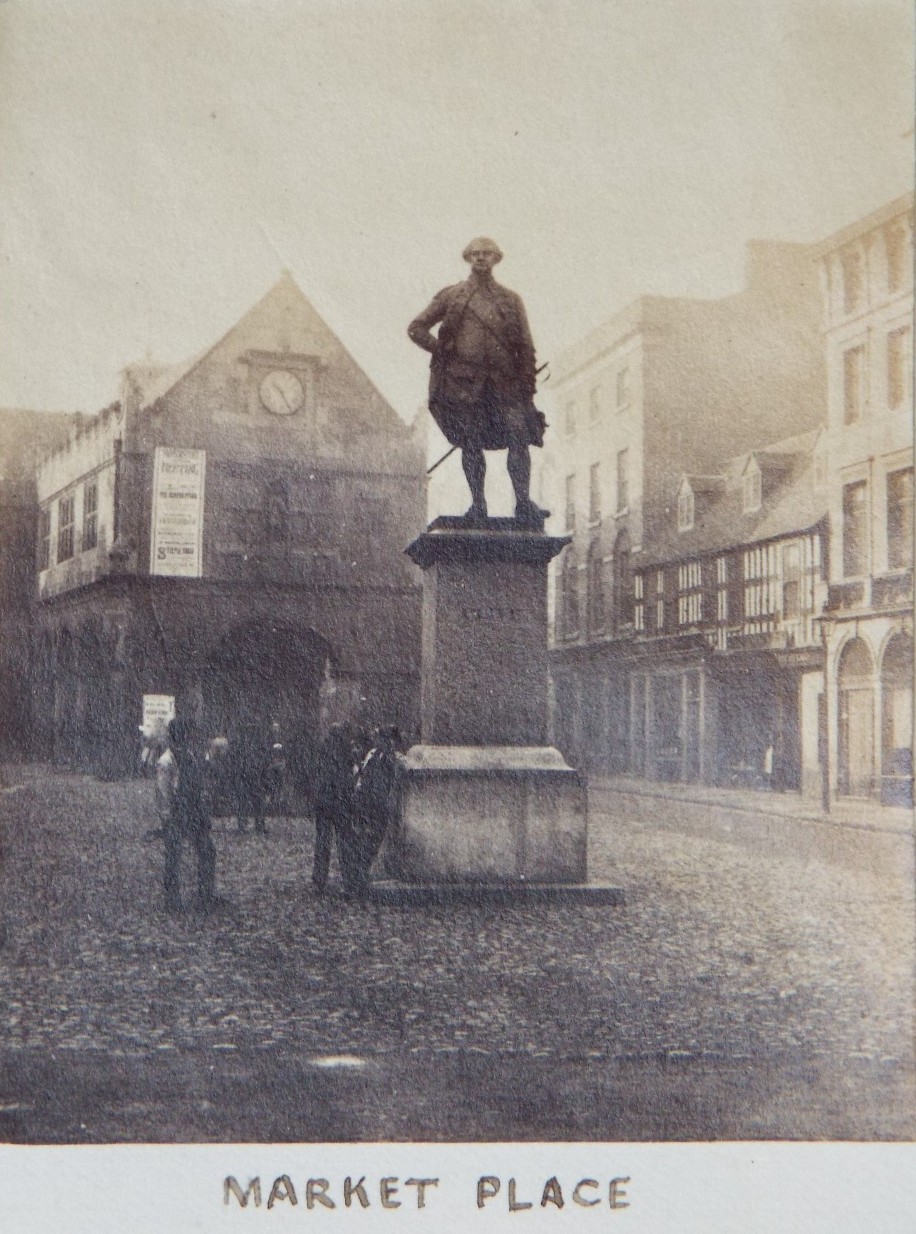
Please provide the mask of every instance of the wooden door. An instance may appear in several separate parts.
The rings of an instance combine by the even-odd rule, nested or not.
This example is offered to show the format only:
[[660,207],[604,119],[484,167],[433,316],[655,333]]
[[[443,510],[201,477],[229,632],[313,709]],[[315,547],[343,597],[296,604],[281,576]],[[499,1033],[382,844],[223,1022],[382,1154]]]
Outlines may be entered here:
[[840,750],[839,787],[843,794],[855,797],[868,797],[873,790],[874,738],[873,693],[870,689],[842,690],[840,698]]

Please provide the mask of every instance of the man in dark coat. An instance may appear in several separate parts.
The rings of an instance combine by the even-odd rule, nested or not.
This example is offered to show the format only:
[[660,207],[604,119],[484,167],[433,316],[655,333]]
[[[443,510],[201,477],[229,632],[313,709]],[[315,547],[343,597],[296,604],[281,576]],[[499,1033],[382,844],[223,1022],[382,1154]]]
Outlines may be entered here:
[[398,730],[391,725],[378,728],[373,735],[371,747],[360,764],[355,783],[351,833],[353,838],[352,880],[348,890],[362,896],[368,891],[370,871],[397,808],[399,766],[397,756]]
[[215,893],[215,849],[211,835],[211,820],[207,796],[203,761],[192,747],[192,729],[185,720],[176,717],[168,725],[168,749],[157,762],[156,781],[159,810],[163,825],[165,844],[164,884],[166,909],[173,912],[180,909],[180,862],[183,843],[187,841],[195,850],[197,858],[197,903],[201,910],[208,911],[218,903]]
[[314,793],[314,808],[316,833],[312,880],[315,889],[320,892],[326,887],[335,835],[337,839],[338,854],[345,883],[350,882],[354,859],[351,832],[355,764],[361,756],[357,732],[349,722],[344,721],[331,726],[319,745]]
[[[530,499],[530,445],[542,446],[546,420],[533,404],[536,381],[535,351],[521,297],[494,281],[492,269],[503,257],[494,241],[481,237],[471,241],[462,254],[472,267],[467,281],[443,289],[407,329],[412,342],[432,353],[429,399],[430,411],[449,443],[461,448],[463,468],[471,491],[472,505],[466,516],[472,523],[486,518],[484,450],[508,449],[507,467],[516,498],[516,519],[539,526],[544,514]],[[438,337],[430,332],[432,327],[439,324]]]
[[247,819],[253,819],[255,833],[266,834],[265,818],[268,792],[268,772],[272,751],[272,732],[269,737],[264,734],[263,728],[254,722],[249,721],[240,725],[230,746],[230,771],[232,778],[232,794],[239,832],[245,832]]

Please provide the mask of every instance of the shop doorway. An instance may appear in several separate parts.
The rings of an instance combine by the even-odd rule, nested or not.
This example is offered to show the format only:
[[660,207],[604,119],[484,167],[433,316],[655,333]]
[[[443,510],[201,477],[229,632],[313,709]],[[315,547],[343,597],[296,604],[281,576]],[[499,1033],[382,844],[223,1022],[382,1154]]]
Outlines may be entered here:
[[886,648],[881,666],[882,708],[882,803],[913,807],[913,642],[910,636],[900,633],[891,638]]
[[874,727],[874,662],[868,647],[862,639],[856,638],[846,645],[841,654],[838,672],[839,704],[839,740],[838,791],[842,796],[867,797],[874,791],[875,736]]

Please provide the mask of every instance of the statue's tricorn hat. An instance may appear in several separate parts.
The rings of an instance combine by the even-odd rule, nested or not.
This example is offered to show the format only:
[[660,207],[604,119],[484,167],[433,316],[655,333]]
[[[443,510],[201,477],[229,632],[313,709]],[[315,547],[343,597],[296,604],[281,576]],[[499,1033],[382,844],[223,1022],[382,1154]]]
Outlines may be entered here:
[[503,254],[496,242],[489,238],[480,236],[482,237],[476,237],[468,243],[463,251],[462,256],[465,261],[470,261],[470,253],[476,249],[486,249],[495,253],[498,261],[502,260]]

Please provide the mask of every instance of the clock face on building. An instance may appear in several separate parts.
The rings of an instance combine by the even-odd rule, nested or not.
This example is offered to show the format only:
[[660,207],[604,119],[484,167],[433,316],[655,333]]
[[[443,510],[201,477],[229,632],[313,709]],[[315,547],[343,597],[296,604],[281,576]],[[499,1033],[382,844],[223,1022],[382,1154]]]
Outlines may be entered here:
[[298,377],[286,370],[274,370],[264,377],[260,384],[259,391],[262,403],[269,412],[276,415],[293,415],[303,403],[303,387]]

